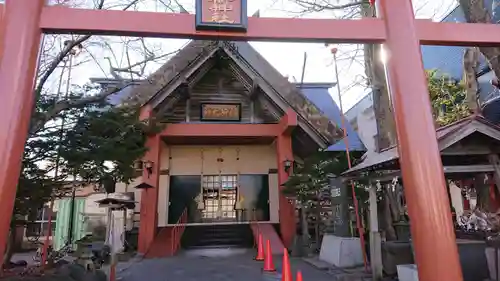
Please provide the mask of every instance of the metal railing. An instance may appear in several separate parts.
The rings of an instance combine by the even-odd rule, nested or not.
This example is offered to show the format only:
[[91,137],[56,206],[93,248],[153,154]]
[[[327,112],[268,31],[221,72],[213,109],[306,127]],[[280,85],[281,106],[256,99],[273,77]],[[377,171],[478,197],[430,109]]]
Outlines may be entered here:
[[178,250],[180,245],[180,241],[186,225],[188,216],[187,215],[187,207],[182,213],[179,219],[176,224],[173,228],[171,234],[172,232],[171,243],[171,254],[174,255],[177,251]]

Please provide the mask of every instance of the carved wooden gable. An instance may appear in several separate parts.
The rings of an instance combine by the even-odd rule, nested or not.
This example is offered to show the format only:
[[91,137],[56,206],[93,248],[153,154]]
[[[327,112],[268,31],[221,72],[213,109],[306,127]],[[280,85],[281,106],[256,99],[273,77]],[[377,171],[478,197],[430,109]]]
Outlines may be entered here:
[[343,132],[334,121],[329,119],[318,107],[305,97],[303,93],[294,85],[288,81],[288,79],[284,77],[263,57],[247,42],[227,42],[225,45],[228,51],[241,60],[245,61],[249,68],[253,70],[256,79],[263,80],[278,94],[281,99],[285,101],[287,105],[292,107],[298,114],[324,138],[331,144],[343,138]]
[[[160,120],[167,123],[188,122],[230,122],[253,123],[271,123],[278,122],[279,118],[275,117],[270,111],[276,111],[276,108],[269,109],[262,106],[255,97],[263,94],[262,92],[254,93],[257,89],[247,88],[229,67],[227,62],[224,57],[218,55],[206,62],[211,67],[196,83],[192,85],[186,93],[180,93],[184,96],[178,100],[171,110],[167,110]],[[169,98],[176,96],[172,95]]]
[[[335,123],[327,117],[292,84],[275,69],[255,50],[246,42],[221,42],[193,41],[182,50],[141,85],[137,87],[136,95],[154,108],[161,119],[170,122],[181,122],[201,120],[201,114],[193,115],[194,110],[203,100],[228,102],[239,99],[243,102],[241,106],[241,122],[276,122],[291,107],[299,114],[299,127],[303,130],[322,147],[326,147],[343,138],[343,132]],[[207,112],[222,112],[233,117],[235,108],[220,108],[215,104]],[[216,75],[219,79],[214,78],[208,79],[216,69],[221,72]],[[217,89],[221,89],[227,93],[215,93]],[[219,64],[224,60],[224,66]],[[238,98],[235,93],[241,93]]]

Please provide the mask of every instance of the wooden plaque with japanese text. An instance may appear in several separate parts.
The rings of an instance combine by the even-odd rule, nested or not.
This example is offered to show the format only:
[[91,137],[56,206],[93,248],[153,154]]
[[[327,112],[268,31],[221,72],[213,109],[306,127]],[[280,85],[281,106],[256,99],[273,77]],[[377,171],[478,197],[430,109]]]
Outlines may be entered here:
[[201,121],[219,121],[236,122],[241,121],[241,104],[222,104],[202,103],[201,106]]
[[224,31],[233,31],[244,32],[247,28],[247,0],[196,0],[196,29],[199,30]]

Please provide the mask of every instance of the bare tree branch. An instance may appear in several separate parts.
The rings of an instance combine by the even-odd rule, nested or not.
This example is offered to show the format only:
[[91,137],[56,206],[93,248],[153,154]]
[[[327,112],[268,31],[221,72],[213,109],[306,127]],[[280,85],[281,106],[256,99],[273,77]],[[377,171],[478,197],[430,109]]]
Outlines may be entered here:
[[[71,43],[66,45],[63,49],[54,59],[47,68],[44,73],[41,77],[35,90],[35,97],[39,97],[43,88],[45,84],[49,78],[59,65],[68,55],[75,47],[80,45],[91,37],[93,35],[85,35],[75,40],[71,41]],[[102,9],[104,5],[105,0],[101,0],[96,7],[96,9]]]
[[[62,49],[45,70],[44,73],[39,80],[36,88],[35,89],[35,96],[39,97],[45,84],[54,71],[56,70],[58,66],[68,55],[74,48],[81,45],[86,41],[92,37],[92,35],[86,35],[75,39],[77,40],[72,40],[70,44],[68,44]],[[133,0],[122,9],[127,10],[135,5],[141,1],[139,0]],[[99,10],[104,8],[105,0],[99,0],[99,1],[95,8]]]
[[[108,89],[96,95],[86,97],[79,99],[62,100],[58,102],[51,108],[45,112],[37,116],[32,122],[29,133],[33,136],[44,127],[46,123],[56,117],[62,111],[75,107],[82,106],[86,104],[99,102],[111,95],[130,85],[131,81],[121,83],[112,89]],[[68,56],[75,47],[81,46],[93,36],[91,35],[85,35],[72,40],[66,41],[64,46],[60,52],[43,68],[43,73],[39,78],[37,87],[35,89],[35,97],[39,98],[46,83],[54,72],[59,66]],[[147,62],[166,57],[177,51],[164,54],[157,56],[145,46],[144,38],[140,38],[141,43],[144,48],[145,52],[144,60],[135,63],[127,67],[115,68],[110,65],[111,71],[125,72],[141,76],[144,74],[144,66]],[[132,0],[121,9],[127,10],[137,5],[142,0]],[[99,0],[94,9],[103,9],[105,5],[106,0]],[[88,52],[91,58],[97,63],[100,68],[104,71],[91,52]],[[113,53],[110,45],[104,42],[105,46]],[[133,67],[140,67],[141,71],[134,71]]]
[[[106,90],[98,94],[77,99],[73,100],[70,99],[66,100],[62,100],[58,102],[50,109],[44,113],[36,120],[35,120],[30,128],[30,135],[36,134],[39,130],[43,129],[46,122],[53,119],[61,112],[68,109],[81,106],[92,103],[96,103],[101,101],[125,88],[133,84],[135,81],[125,80],[118,80],[119,84],[114,87]],[[148,62],[174,54],[180,50],[176,50],[176,51],[160,55],[161,56],[151,56],[139,62],[132,65],[128,68],[120,68],[120,71],[125,72],[130,72],[132,67],[148,63]]]
[[309,13],[310,12],[317,12],[325,10],[340,10],[353,7],[357,7],[362,4],[369,4],[369,1],[365,0],[366,1],[354,1],[349,3],[343,4],[337,4],[339,5],[332,4],[328,1],[320,0],[294,0],[295,3],[302,7],[307,9]]

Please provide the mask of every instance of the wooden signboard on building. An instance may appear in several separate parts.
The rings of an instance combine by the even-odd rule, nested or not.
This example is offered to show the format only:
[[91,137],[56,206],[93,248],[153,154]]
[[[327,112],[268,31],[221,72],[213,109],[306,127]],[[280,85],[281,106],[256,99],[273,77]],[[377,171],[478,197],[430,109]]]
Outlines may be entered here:
[[247,28],[247,0],[196,0],[196,29],[199,30],[228,31],[232,31],[245,32]]
[[201,121],[224,121],[237,122],[241,121],[241,104],[221,104],[205,103],[201,105]]

